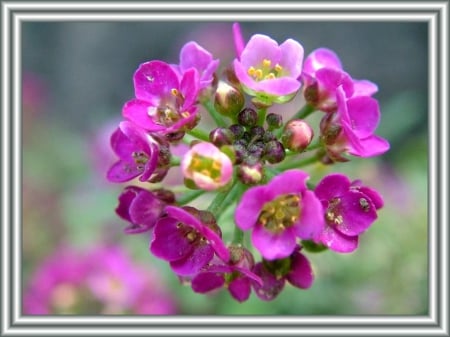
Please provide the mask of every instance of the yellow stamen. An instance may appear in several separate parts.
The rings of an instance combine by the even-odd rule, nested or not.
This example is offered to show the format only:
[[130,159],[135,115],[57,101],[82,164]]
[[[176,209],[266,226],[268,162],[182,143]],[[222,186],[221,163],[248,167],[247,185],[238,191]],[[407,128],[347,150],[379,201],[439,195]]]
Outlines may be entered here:
[[179,91],[175,88],[172,88],[171,90],[171,94],[176,97],[179,95]]
[[283,67],[277,63],[274,68],[277,73],[281,72],[283,69]]
[[263,65],[263,67],[270,68],[271,66],[271,60],[265,59],[264,59],[262,63]]
[[252,76],[256,75],[255,74],[256,69],[254,67],[250,67],[248,70],[248,75]]
[[255,77],[258,79],[262,79],[263,75],[263,73],[261,69],[257,69],[255,72]]
[[272,72],[270,73],[263,78],[265,79],[275,79],[276,77]]

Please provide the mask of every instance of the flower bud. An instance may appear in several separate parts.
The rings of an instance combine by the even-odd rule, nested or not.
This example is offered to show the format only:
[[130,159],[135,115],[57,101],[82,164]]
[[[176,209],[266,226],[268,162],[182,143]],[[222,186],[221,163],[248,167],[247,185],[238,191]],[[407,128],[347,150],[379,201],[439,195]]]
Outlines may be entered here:
[[238,116],[237,116],[239,124],[240,124],[247,127],[251,127],[256,125],[258,120],[258,116],[256,111],[250,108],[246,108],[239,112]]
[[182,161],[181,166],[182,171],[187,181],[192,180],[199,188],[210,191],[217,189],[224,186],[232,179],[233,165],[230,158],[211,143],[202,142],[194,145],[185,155]]
[[268,161],[269,163],[273,164],[281,162],[285,157],[285,150],[283,146],[280,142],[276,140],[273,140],[266,143],[265,148],[265,152],[264,159]]
[[241,125],[237,124],[234,124],[230,126],[229,129],[234,135],[235,139],[241,139],[245,131],[245,127]]
[[224,145],[230,145],[234,142],[235,137],[232,131],[226,128],[216,128],[210,132],[209,137],[210,140],[215,146],[220,147]]
[[243,94],[236,88],[230,85],[223,81],[220,81],[217,88],[214,99],[214,106],[217,111],[222,114],[226,116],[235,116],[241,110],[244,105],[245,101]]
[[249,131],[250,134],[253,141],[256,140],[262,140],[263,137],[266,131],[265,131],[263,127],[259,126],[253,126]]
[[286,125],[281,138],[283,145],[288,149],[295,152],[301,152],[306,149],[311,142],[313,138],[314,134],[313,129],[309,125],[309,124],[302,120],[292,120],[286,124]]
[[271,130],[277,129],[281,127],[283,122],[282,121],[282,116],[278,114],[273,113],[269,113],[266,117],[266,121],[268,125],[268,129]]
[[253,185],[258,183],[263,179],[264,175],[264,171],[263,166],[260,161],[253,164],[245,163],[244,163],[239,166],[237,171],[237,175],[240,181],[245,184],[248,185]]

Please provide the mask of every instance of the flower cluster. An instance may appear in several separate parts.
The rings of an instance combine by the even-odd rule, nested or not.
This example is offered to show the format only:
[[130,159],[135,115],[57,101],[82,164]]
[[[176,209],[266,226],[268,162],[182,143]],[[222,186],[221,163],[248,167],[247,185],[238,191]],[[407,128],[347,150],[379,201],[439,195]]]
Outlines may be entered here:
[[[179,64],[169,64],[157,59],[141,64],[134,75],[135,96],[123,106],[123,120],[111,137],[111,146],[118,158],[106,174],[109,180],[116,183],[130,182],[120,195],[116,213],[130,224],[124,229],[127,234],[150,232],[149,250],[155,256],[166,261],[183,284],[190,284],[194,292],[205,293],[225,287],[237,301],[245,301],[253,291],[262,300],[273,300],[287,284],[302,289],[310,288],[314,280],[313,269],[305,253],[329,250],[340,253],[349,253],[357,249],[359,237],[377,220],[377,212],[383,205],[382,197],[373,189],[340,173],[330,173],[315,183],[309,181],[311,172],[305,171],[303,167],[331,167],[332,163],[350,161],[352,156],[370,157],[382,154],[389,149],[388,141],[374,134],[380,119],[379,103],[373,96],[379,88],[368,80],[356,80],[343,70],[340,60],[333,51],[323,48],[313,51],[304,59],[304,49],[299,42],[289,39],[279,44],[268,36],[256,34],[245,43],[238,24],[233,24],[236,56],[231,65],[221,65],[206,49],[194,42],[189,42],[181,49]],[[298,94],[305,98],[297,113],[280,114],[269,110],[274,106],[292,102]],[[305,120],[314,112],[322,117],[316,128]],[[215,125],[201,120],[207,113]],[[232,233],[234,237],[224,237],[223,233]]]
[[89,249],[83,253],[68,247],[60,248],[43,262],[33,274],[25,291],[23,301],[23,309],[25,314],[32,315],[64,314],[125,314],[159,315],[176,314],[175,302],[157,274],[153,270],[136,265],[121,247],[117,246],[106,245],[93,249]]

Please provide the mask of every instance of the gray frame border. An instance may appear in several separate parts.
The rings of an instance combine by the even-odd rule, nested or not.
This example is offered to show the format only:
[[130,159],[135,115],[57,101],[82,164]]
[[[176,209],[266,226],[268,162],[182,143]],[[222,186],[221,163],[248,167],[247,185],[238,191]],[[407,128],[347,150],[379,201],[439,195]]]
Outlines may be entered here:
[[[276,3],[224,2],[209,3],[203,2],[155,2],[151,3],[137,2],[29,2],[7,1],[1,3],[2,66],[1,99],[1,136],[2,162],[1,181],[2,190],[1,219],[1,336],[27,335],[55,336],[102,335],[118,336],[147,335],[226,336],[230,335],[289,336],[317,336],[321,335],[370,336],[386,335],[397,336],[449,336],[448,316],[448,147],[448,2],[331,2],[280,2]],[[211,21],[220,19],[226,21],[264,20],[343,21],[419,21],[429,23],[429,149],[428,198],[429,280],[429,316],[345,316],[327,317],[311,316],[305,317],[231,316],[202,317],[198,316],[136,317],[131,316],[83,317],[22,316],[20,312],[21,304],[21,102],[21,23],[27,21],[174,21]]]

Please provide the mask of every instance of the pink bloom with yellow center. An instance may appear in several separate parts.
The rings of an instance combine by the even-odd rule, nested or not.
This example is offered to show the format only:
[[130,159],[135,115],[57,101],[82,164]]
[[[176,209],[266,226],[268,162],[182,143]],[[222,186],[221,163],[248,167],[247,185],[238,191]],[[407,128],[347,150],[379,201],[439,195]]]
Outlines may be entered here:
[[184,156],[181,164],[181,168],[185,178],[192,180],[199,188],[209,191],[217,189],[226,185],[232,179],[233,165],[230,158],[211,143],[203,142],[194,145]]
[[[269,105],[273,103],[284,103],[292,99],[302,85],[298,79],[301,74],[304,49],[296,40],[288,39],[280,45],[268,36],[257,34],[252,36],[242,51],[234,61],[234,68],[236,75],[243,87],[244,91],[255,98],[259,102]],[[236,49],[240,52],[242,38],[239,29],[234,28]]]

